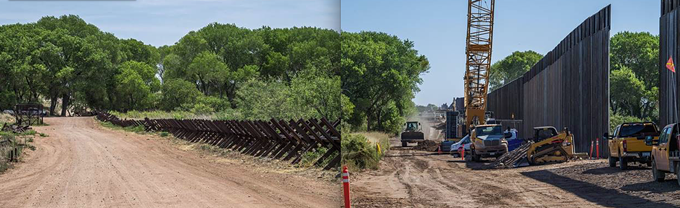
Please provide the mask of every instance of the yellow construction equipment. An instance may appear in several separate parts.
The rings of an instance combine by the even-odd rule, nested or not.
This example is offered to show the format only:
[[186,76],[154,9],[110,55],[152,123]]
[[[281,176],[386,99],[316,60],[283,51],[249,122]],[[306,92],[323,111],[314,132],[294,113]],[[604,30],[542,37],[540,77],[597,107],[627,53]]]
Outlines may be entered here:
[[574,149],[572,142],[573,142],[573,134],[566,129],[563,131],[558,133],[555,127],[549,126],[544,126],[542,127],[535,127],[534,130],[535,134],[532,143],[527,151],[527,160],[531,165],[553,162],[564,162],[569,160],[573,157]]
[[468,0],[467,42],[466,47],[466,70],[464,80],[465,88],[464,86],[465,120],[465,128],[469,128],[475,125],[485,124],[486,104],[488,85],[488,79],[491,62],[493,33],[494,15],[494,8],[495,0]]
[[492,165],[497,168],[508,168],[520,166],[527,163],[531,165],[535,165],[547,163],[560,162],[564,162],[569,160],[576,156],[586,156],[574,154],[573,138],[573,134],[567,129],[561,132],[558,132],[555,127],[550,126],[534,127],[534,137],[526,141],[519,147],[499,157]]

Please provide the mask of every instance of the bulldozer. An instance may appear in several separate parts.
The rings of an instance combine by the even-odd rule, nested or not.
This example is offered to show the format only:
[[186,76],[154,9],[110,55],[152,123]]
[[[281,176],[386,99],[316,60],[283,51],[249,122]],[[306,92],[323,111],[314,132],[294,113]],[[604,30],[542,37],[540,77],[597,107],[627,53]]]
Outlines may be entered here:
[[407,146],[409,142],[420,142],[424,141],[424,134],[422,131],[422,127],[419,122],[415,121],[408,121],[405,125],[405,130],[401,133],[401,137],[402,147],[407,147]]
[[514,150],[503,155],[494,163],[495,167],[517,167],[524,161],[531,165],[535,165],[558,162],[566,162],[574,157],[573,134],[566,128],[559,133],[556,128],[552,126],[542,126],[540,127],[534,127],[534,137],[526,141],[519,147]]

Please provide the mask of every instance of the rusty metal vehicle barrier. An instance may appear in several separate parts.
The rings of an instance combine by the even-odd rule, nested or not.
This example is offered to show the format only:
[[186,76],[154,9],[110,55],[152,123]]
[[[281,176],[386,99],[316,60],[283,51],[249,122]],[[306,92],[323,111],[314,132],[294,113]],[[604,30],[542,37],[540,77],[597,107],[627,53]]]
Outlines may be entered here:
[[319,165],[331,157],[333,157],[323,169],[329,169],[338,167],[341,159],[340,149],[340,141],[341,135],[336,128],[341,121],[330,122],[325,119],[292,120],[288,121],[272,119],[268,121],[257,120],[253,121],[219,120],[189,119],[163,119],[123,120],[113,115],[103,112],[97,112],[97,120],[108,122],[121,127],[144,126],[145,130],[154,132],[163,131],[171,133],[178,138],[192,142],[202,142],[222,148],[227,148],[257,157],[265,157],[289,161],[293,164],[298,164],[306,153],[322,147],[327,148],[327,152],[316,160],[315,165]]

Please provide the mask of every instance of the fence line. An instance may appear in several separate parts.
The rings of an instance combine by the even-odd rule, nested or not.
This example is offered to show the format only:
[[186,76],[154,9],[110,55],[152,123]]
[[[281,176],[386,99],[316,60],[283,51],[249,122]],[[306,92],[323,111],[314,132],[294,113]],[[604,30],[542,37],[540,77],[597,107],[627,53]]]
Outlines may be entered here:
[[166,131],[178,138],[192,142],[201,142],[236,151],[257,157],[265,157],[289,161],[293,164],[298,164],[306,153],[323,147],[327,148],[327,152],[316,160],[314,164],[319,165],[331,157],[333,157],[324,169],[338,168],[341,159],[340,134],[337,128],[341,120],[330,122],[324,118],[320,119],[300,119],[296,121],[292,120],[287,121],[274,119],[267,121],[258,120],[254,121],[220,120],[188,119],[155,119],[133,120],[123,120],[113,115],[103,112],[97,112],[97,120],[105,121],[121,127],[144,126],[146,131]]

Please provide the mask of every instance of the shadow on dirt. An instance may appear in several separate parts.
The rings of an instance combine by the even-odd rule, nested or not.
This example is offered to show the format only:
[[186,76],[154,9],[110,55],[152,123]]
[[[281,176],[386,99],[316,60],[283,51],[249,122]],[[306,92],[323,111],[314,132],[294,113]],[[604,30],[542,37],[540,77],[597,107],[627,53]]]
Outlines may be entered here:
[[[616,190],[602,187],[589,183],[562,176],[546,170],[538,170],[540,171],[524,172],[521,174],[536,180],[553,185],[561,189],[572,193],[579,197],[602,206],[615,207],[628,207],[632,208],[645,207],[653,207],[657,208],[674,207],[674,205],[652,201],[639,197],[620,192]],[[631,188],[639,188],[645,185],[643,184],[638,184]]]
[[679,190],[678,189],[678,184],[676,180],[667,180],[663,182],[658,182],[652,181],[634,184],[625,185],[621,189],[625,191],[644,191],[649,192],[655,194],[671,192]]
[[[597,175],[610,174],[614,174],[622,172],[619,168],[613,167],[603,167],[601,168],[589,169],[585,171],[581,172],[584,174]],[[649,168],[637,166],[630,166],[625,170],[624,170],[622,171],[640,170],[648,170]]]

